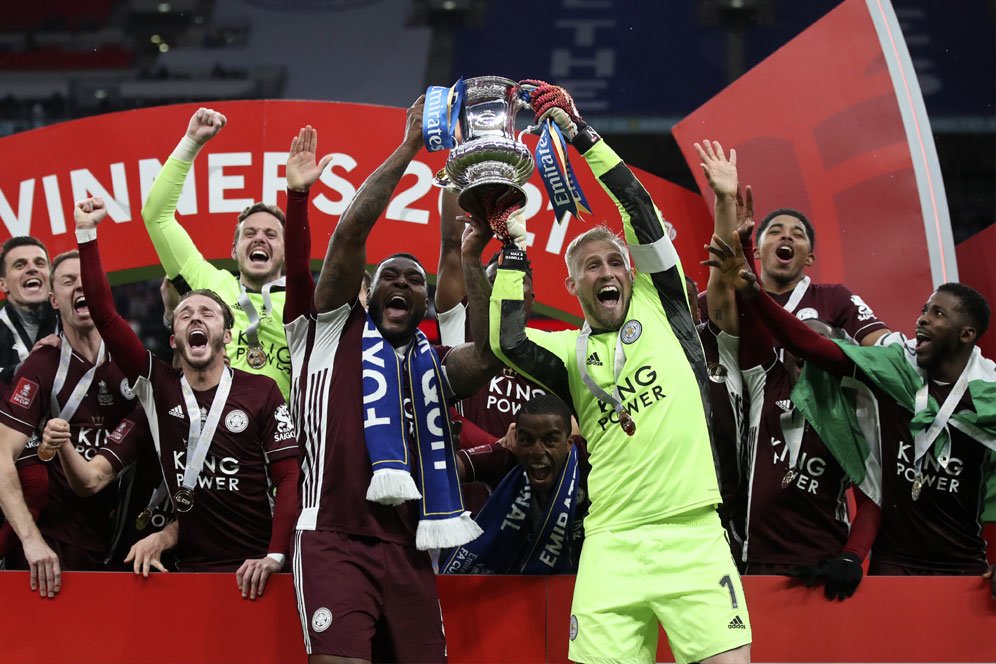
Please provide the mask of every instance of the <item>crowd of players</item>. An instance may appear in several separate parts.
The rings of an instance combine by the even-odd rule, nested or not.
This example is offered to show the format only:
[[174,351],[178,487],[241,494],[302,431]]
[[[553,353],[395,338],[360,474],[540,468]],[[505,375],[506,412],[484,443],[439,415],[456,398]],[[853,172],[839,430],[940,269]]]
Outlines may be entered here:
[[[699,259],[711,267],[703,294],[685,276],[658,212],[640,182],[581,116],[566,90],[537,81],[532,103],[538,120],[556,123],[619,207],[625,237],[596,226],[567,248],[568,287],[586,314],[583,329],[547,334],[527,327],[534,295],[521,210],[494,196],[469,215],[445,192],[435,300],[441,345],[433,346],[418,328],[428,309],[428,273],[415,255],[394,254],[366,273],[366,240],[422,142],[422,99],[408,110],[402,143],[367,179],[335,227],[317,283],[310,270],[309,190],[327,165],[310,125],[293,138],[287,162],[287,210],[259,202],[238,216],[232,250],[239,274],[218,270],[205,260],[174,216],[181,189],[197,154],[228,120],[211,109],[198,109],[154,184],[141,213],[166,274],[162,297],[174,362],[157,360],[117,311],[101,261],[97,229],[107,210],[99,197],[80,201],[74,209],[78,250],[52,257],[34,237],[14,237],[0,251],[0,282],[8,303],[0,312],[0,504],[4,512],[0,549],[7,569],[29,569],[31,589],[54,598],[64,570],[234,571],[243,598],[261,597],[272,572],[293,571],[306,648],[313,661],[443,661],[446,652],[433,575],[438,573],[578,573],[570,631],[572,660],[647,659],[656,652],[657,622],[665,625],[678,661],[747,662],[752,635],[739,574],[782,574],[825,585],[828,599],[854,594],[868,554],[870,575],[990,574],[983,531],[996,499],[996,371],[975,345],[989,324],[989,305],[974,289],[953,282],[936,289],[917,318],[915,340],[893,332],[844,284],[814,284],[805,273],[815,259],[814,225],[798,210],[776,209],[755,225],[752,191],[738,182],[735,153],[710,140],[695,145],[715,198],[715,235]],[[498,255],[482,260],[495,228],[507,239]]]

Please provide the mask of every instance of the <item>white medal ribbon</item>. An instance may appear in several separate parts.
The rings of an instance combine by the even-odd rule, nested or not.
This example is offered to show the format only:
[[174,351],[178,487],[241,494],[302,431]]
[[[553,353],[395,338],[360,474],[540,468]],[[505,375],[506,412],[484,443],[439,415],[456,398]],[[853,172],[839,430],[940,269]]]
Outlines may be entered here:
[[57,397],[65,385],[73,353],[73,349],[63,333],[60,337],[60,359],[52,390],[51,401],[51,416],[66,420],[70,420],[85,396],[91,385],[97,369],[105,360],[105,344],[101,341],[95,363],[80,379],[72,391],[65,405],[60,408]]
[[810,278],[808,276],[804,276],[796,285],[789,299],[783,307],[788,312],[793,313],[806,293],[811,282]]
[[261,347],[258,336],[258,330],[262,318],[268,316],[272,311],[272,301],[270,291],[275,286],[283,288],[286,284],[286,278],[282,277],[263,285],[261,292],[263,303],[262,317],[257,312],[244,285],[240,283],[241,292],[238,301],[239,305],[246,314],[248,321],[248,326],[246,330],[246,336],[250,346]]
[[806,424],[805,416],[797,409],[793,409],[780,415],[780,425],[782,430],[784,441],[788,451],[789,470],[797,470],[797,465]]
[[[613,384],[613,393],[611,394],[596,383],[590,376],[587,369],[588,344],[592,329],[586,321],[576,342],[576,362],[578,366],[580,377],[590,392],[598,399],[612,406],[616,413],[621,413],[624,409],[617,384]],[[617,332],[617,338],[614,359],[614,379],[617,383],[626,360],[621,337],[621,333]]]
[[[971,357],[944,402],[939,409],[930,426],[916,435],[914,439],[914,463],[916,476],[920,477],[923,459],[939,434],[946,426],[952,414],[966,391],[970,372],[980,354],[974,351]],[[929,378],[924,375],[924,383],[917,391],[915,398],[915,412],[919,413],[927,408],[929,399]],[[950,447],[950,434],[944,448],[939,451],[938,462],[946,471],[948,463],[948,451]]]
[[11,332],[13,336],[14,342],[13,346],[18,356],[20,362],[24,362],[31,350],[27,346],[25,341],[21,336],[17,328],[10,319],[7,306],[11,306],[8,302],[8,305],[0,309],[0,320]]
[[232,381],[231,369],[225,368],[206,418],[202,427],[201,410],[193,391],[188,382],[186,376],[181,377],[181,386],[188,416],[190,420],[188,435],[186,461],[182,485],[186,489],[193,490],[199,476],[229,394]]

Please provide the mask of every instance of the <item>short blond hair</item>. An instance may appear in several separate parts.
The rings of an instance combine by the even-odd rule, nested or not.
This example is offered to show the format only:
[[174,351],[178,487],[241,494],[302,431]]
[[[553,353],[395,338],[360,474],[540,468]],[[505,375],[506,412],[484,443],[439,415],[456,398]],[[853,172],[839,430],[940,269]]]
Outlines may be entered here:
[[621,237],[605,224],[601,224],[579,235],[569,244],[565,253],[565,261],[570,278],[575,278],[576,274],[574,263],[577,255],[584,244],[595,241],[609,241],[617,247],[622,255],[628,269],[630,269],[630,259],[627,246]]

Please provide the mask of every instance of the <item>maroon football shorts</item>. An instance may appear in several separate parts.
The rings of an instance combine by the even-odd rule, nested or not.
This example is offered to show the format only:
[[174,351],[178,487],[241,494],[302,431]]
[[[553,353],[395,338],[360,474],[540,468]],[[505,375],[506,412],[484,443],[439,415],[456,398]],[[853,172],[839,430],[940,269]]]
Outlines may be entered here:
[[296,531],[292,565],[298,609],[308,654],[320,654],[376,661],[414,662],[446,662],[445,641],[434,573],[428,554],[409,546],[330,531]]

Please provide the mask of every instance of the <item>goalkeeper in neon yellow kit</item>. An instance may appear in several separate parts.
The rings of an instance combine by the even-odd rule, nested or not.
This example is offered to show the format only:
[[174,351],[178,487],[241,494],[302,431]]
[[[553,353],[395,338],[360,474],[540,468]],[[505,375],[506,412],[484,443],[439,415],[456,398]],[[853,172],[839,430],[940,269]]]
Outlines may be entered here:
[[[742,587],[716,509],[720,497],[708,423],[708,388],[703,353],[690,314],[681,264],[655,205],[628,167],[582,119],[564,89],[538,81],[531,100],[538,120],[552,119],[581,154],[622,215],[625,242],[606,227],[595,227],[574,240],[567,249],[568,290],[579,299],[586,320],[583,329],[552,333],[526,329],[522,298],[525,252],[506,246],[491,297],[490,342],[496,354],[510,367],[572,403],[590,453],[589,495],[591,504],[573,602],[570,630],[570,659],[581,662],[655,662],[659,622],[664,626],[677,662],[748,662],[751,629]],[[524,237],[525,229],[511,217],[507,224],[510,235]]]

